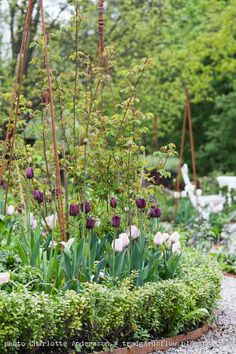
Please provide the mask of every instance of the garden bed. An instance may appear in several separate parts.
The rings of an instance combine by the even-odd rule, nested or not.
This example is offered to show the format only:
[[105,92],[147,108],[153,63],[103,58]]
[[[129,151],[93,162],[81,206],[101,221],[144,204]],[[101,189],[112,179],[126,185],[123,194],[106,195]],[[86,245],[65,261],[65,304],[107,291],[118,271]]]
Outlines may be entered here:
[[128,345],[129,342],[143,342],[173,336],[193,330],[201,326],[212,318],[212,311],[219,297],[220,287],[220,276],[214,263],[209,262],[208,258],[191,257],[192,259],[185,258],[181,273],[178,278],[145,284],[143,287],[134,287],[131,279],[126,279],[114,287],[101,284],[86,284],[84,288],[79,294],[73,291],[68,291],[54,295],[29,291],[21,285],[8,292],[7,288],[0,291],[0,343],[1,353],[30,352],[49,352],[57,346],[57,352],[67,353],[73,348],[79,352],[105,351]]

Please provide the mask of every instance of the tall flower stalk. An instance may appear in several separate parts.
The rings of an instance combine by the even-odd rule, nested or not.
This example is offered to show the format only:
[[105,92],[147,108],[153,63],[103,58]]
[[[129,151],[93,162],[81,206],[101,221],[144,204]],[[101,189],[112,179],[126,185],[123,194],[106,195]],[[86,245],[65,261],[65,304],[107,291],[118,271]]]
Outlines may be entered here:
[[88,140],[87,138],[83,140],[84,146],[84,157],[83,174],[83,208],[82,212],[83,210],[82,216],[83,214],[82,234],[82,237],[85,237],[86,223],[86,187],[87,169],[87,148]]
[[34,176],[34,172],[32,167],[28,167],[26,170],[25,177],[26,175],[26,183],[27,181],[26,188],[26,225],[26,231],[28,235],[28,239],[30,242],[31,236],[31,231],[30,214],[30,193],[30,184],[31,178],[32,180]]

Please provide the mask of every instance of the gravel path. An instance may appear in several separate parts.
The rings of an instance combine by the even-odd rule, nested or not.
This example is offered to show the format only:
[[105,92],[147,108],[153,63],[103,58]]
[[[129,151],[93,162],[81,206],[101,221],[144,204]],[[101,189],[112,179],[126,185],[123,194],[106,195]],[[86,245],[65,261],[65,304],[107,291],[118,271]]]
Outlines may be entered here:
[[209,332],[205,335],[198,341],[192,342],[188,344],[182,344],[180,347],[167,350],[167,351],[158,352],[155,354],[236,354],[236,278],[228,277],[224,277],[222,284],[222,298],[216,320],[217,329],[213,331]]

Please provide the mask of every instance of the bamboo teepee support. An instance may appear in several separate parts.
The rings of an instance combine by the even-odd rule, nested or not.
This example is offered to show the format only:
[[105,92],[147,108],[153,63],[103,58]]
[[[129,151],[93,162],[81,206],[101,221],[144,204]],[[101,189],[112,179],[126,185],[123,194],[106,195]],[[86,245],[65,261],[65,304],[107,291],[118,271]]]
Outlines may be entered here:
[[192,162],[192,168],[194,181],[195,189],[197,189],[197,182],[196,165],[195,156],[194,139],[193,135],[192,122],[191,111],[190,102],[189,93],[187,89],[185,89],[186,100],[187,104],[188,116],[188,120],[190,139],[191,154]]
[[54,101],[52,85],[51,74],[49,59],[48,44],[47,37],[45,19],[45,15],[44,11],[43,0],[40,0],[41,21],[44,40],[44,45],[45,63],[48,83],[49,101],[51,116],[52,131],[53,143],[53,148],[55,165],[56,173],[56,195],[58,203],[57,208],[58,219],[60,230],[60,237],[61,241],[66,240],[65,219],[63,207],[62,194],[61,183],[60,170],[60,166],[58,153],[57,138],[56,130],[55,113]]
[[[22,40],[21,44],[20,51],[17,62],[15,81],[11,98],[10,109],[8,119],[7,129],[6,134],[5,141],[3,149],[2,159],[0,171],[0,183],[2,182],[2,178],[5,171],[6,156],[8,145],[10,141],[10,138],[12,119],[15,108],[15,117],[12,132],[12,139],[10,149],[10,157],[9,161],[7,182],[6,186],[5,201],[5,205],[4,207],[6,211],[6,206],[9,186],[11,174],[11,170],[12,164],[15,141],[15,137],[17,125],[19,111],[21,91],[22,89],[24,69],[26,54],[26,50],[27,44],[30,28],[31,21],[33,8],[33,0],[29,0],[25,22]],[[16,104],[15,106],[15,100],[17,97]]]
[[[10,148],[10,156],[8,168],[8,173],[5,197],[5,210],[7,201],[9,185],[11,176],[11,170],[14,151],[16,130],[17,126],[20,104],[20,98],[22,89],[26,54],[31,22],[34,3],[34,0],[29,0],[28,3],[27,11],[24,28],[20,51],[17,62],[16,72],[16,76],[12,94],[6,134],[0,170],[0,184],[5,170],[6,155],[10,139],[10,134],[12,131],[12,136]],[[56,191],[58,204],[57,209],[58,220],[60,229],[60,237],[61,241],[66,239],[65,220],[64,215],[61,186],[60,167],[58,152],[56,129],[55,114],[52,85],[51,76],[51,72],[49,62],[49,58],[47,38],[44,9],[43,0],[39,0],[40,6],[42,30],[44,39],[44,48],[46,71],[47,73],[48,87],[50,102],[51,121],[52,127],[53,146],[56,174]],[[12,118],[15,111],[15,117],[13,127],[11,130]]]
[[104,46],[104,0],[99,0],[98,5],[98,26],[99,40],[98,44],[99,62],[99,66],[101,67],[103,66],[104,56],[103,58]]
[[[180,191],[180,186],[181,168],[183,160],[183,156],[185,143],[185,140],[187,124],[188,123],[189,134],[190,138],[190,147],[191,151],[192,167],[194,180],[195,190],[197,187],[197,181],[196,166],[195,155],[194,142],[192,126],[191,108],[190,103],[189,93],[186,87],[185,89],[185,105],[183,122],[181,138],[181,143],[179,159],[177,176],[176,183],[176,190],[178,195],[179,195]],[[176,221],[178,206],[179,200],[178,196],[175,200],[174,213],[174,221]]]

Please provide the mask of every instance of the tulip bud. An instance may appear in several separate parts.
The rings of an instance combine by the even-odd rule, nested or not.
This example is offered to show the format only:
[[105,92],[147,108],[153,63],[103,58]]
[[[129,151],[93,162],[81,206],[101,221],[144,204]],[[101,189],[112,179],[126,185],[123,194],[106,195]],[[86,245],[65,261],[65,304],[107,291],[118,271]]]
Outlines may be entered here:
[[28,167],[26,170],[26,178],[28,179],[32,179],[34,176],[34,172],[32,167]]
[[161,232],[159,232],[155,235],[154,239],[154,243],[159,246],[163,244],[165,242],[165,238]]
[[7,209],[7,215],[10,216],[14,214],[15,210],[14,206],[13,205],[9,205]]
[[161,209],[157,207],[151,207],[150,211],[149,212],[149,216],[152,218],[160,218],[161,216]]
[[96,218],[95,221],[95,227],[99,227],[101,223],[101,220],[98,218]]
[[89,213],[91,211],[91,207],[90,202],[86,201],[85,204],[85,206],[83,202],[81,202],[80,207],[82,212]]
[[173,232],[170,236],[170,238],[169,238],[172,243],[174,243],[179,242],[180,236],[178,232]]
[[96,224],[96,219],[92,218],[88,218],[86,222],[86,228],[89,229],[94,229],[94,228]]
[[6,272],[2,272],[1,274],[0,272],[0,285],[7,283],[11,282],[10,281],[10,273]]
[[48,247],[49,248],[55,249],[57,245],[57,243],[54,239],[54,241],[50,241]]
[[79,205],[75,203],[74,203],[70,205],[69,211],[69,215],[72,216],[78,216],[79,212]]
[[128,235],[125,233],[123,233],[119,235],[119,239],[123,242],[122,243],[123,248],[127,247],[129,245],[130,241]]
[[116,208],[117,204],[117,202],[116,198],[112,197],[110,200],[110,205],[112,208]]
[[173,242],[172,248],[172,252],[178,255],[179,254],[181,253],[181,246],[179,242],[175,242],[174,244]]
[[140,235],[140,230],[136,227],[138,226],[132,225],[126,230],[126,234],[129,235],[127,236],[134,240],[135,239],[137,239]]
[[117,239],[112,242],[112,247],[115,252],[121,252],[123,249],[122,241],[121,239]]
[[143,198],[139,198],[137,199],[136,200],[136,204],[137,208],[141,209],[145,209],[146,205],[146,200]]
[[35,230],[37,226],[37,221],[34,217],[32,213],[30,213],[30,225],[32,230]]
[[48,216],[45,219],[47,225],[50,230],[54,230],[52,229],[55,228],[57,221],[57,215],[53,214]]
[[33,194],[35,200],[39,202],[37,203],[42,203],[44,198],[43,192],[38,191],[40,190],[35,190]]
[[121,223],[121,217],[116,215],[114,216],[112,216],[112,226],[116,228],[119,228]]

